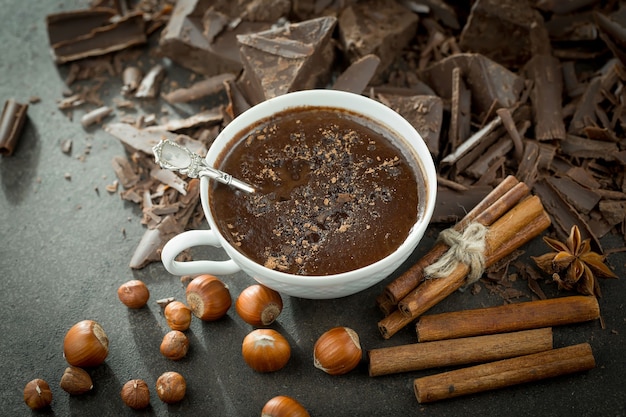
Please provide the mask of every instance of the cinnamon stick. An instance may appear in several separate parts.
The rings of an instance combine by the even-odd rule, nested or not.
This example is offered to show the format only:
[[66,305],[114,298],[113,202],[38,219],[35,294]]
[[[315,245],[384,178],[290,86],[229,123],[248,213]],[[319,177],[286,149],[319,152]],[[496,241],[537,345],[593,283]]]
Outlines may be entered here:
[[595,360],[589,343],[584,343],[566,347],[498,361],[419,378],[414,380],[414,392],[419,403],[425,403],[502,388],[510,386],[578,372],[586,371],[595,367]]
[[[536,230],[529,231],[527,226],[544,212],[540,199],[536,196],[532,196],[518,204],[495,222],[490,228],[486,237],[486,246],[485,250],[486,266],[490,266],[507,253],[500,248],[505,245],[512,250],[516,249],[512,246],[513,239],[518,248],[518,238],[527,241],[538,234]],[[421,314],[434,305],[428,301],[434,299],[429,287],[436,288],[438,292],[447,292],[446,296],[453,292],[460,287],[469,271],[469,266],[460,262],[451,277],[445,277],[428,280],[424,282],[412,293],[408,295],[398,303],[398,308],[403,314],[414,318]],[[436,298],[438,303],[444,298]],[[453,291],[446,291],[449,287]],[[546,227],[550,224],[548,219]]]
[[369,376],[375,376],[440,367],[473,363],[481,363],[535,353],[551,349],[553,348],[552,328],[544,328],[503,334],[499,334],[413,344],[376,349],[368,351],[369,361]]
[[[450,276],[425,281],[399,303],[398,308],[405,304],[406,311],[396,310],[378,322],[378,327],[383,338],[388,339],[415,319],[458,289],[465,283],[465,276],[468,271],[468,266],[460,264]],[[508,240],[503,240],[501,236],[499,238],[491,237],[492,244],[487,246],[493,247],[494,240],[499,240],[499,248],[496,244],[494,251],[486,254],[486,267],[490,266],[544,231],[550,224],[550,217],[543,211],[533,219],[529,221],[513,234],[510,230]],[[537,197],[527,199],[532,204],[536,203]],[[493,225],[487,235],[495,233]],[[511,217],[507,216],[505,221],[509,221]],[[498,227],[504,227],[503,222]]]
[[491,334],[562,325],[594,320],[600,317],[599,303],[595,297],[582,295],[510,304],[501,306],[421,316],[416,326],[417,335],[420,342],[448,339]]
[[[397,303],[414,289],[423,280],[423,268],[431,264],[447,251],[448,246],[442,243],[436,243],[430,251],[408,270],[385,287],[383,294],[394,306]],[[460,231],[499,200],[509,191],[520,183],[514,176],[508,176],[496,187],[458,223],[455,226],[455,230]],[[482,223],[487,225],[490,223]]]

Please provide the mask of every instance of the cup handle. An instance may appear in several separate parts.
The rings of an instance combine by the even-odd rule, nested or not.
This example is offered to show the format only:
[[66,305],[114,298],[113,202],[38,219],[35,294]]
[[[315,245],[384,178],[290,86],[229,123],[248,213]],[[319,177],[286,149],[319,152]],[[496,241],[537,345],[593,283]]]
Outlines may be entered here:
[[207,260],[183,262],[174,260],[178,255],[185,250],[197,246],[206,246],[221,247],[219,239],[216,233],[211,230],[190,230],[177,235],[168,241],[163,248],[161,255],[162,262],[166,270],[172,274],[177,275],[211,274],[220,275],[226,275],[236,273],[242,269],[231,259],[224,261],[209,261]]

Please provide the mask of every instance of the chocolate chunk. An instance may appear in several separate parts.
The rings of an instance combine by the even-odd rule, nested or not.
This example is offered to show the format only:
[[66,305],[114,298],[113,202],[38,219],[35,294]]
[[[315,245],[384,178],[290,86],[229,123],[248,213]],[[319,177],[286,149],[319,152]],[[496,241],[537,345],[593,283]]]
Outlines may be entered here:
[[224,73],[203,80],[195,83],[189,87],[177,89],[162,95],[164,99],[170,103],[184,103],[189,102],[217,94],[224,90],[224,82],[235,78],[235,74]]
[[13,99],[8,99],[5,103],[0,118],[0,155],[5,156],[9,156],[13,153],[21,135],[22,128],[27,117],[27,113],[28,105],[18,103]]
[[451,150],[454,150],[470,136],[471,110],[471,93],[466,86],[462,76],[461,69],[457,67],[452,70],[451,88],[452,90],[450,109],[451,116],[450,119],[450,125],[448,131],[448,139]]
[[450,56],[439,61],[419,73],[426,83],[439,95],[445,99],[450,99],[452,95],[452,75],[454,68],[460,68],[467,86],[471,92],[472,100],[472,113],[481,119],[493,108],[511,107],[517,102],[524,87],[524,79],[501,65],[480,54],[463,53]]
[[341,73],[333,85],[332,89],[361,94],[365,89],[374,75],[380,63],[380,58],[373,54],[368,54],[353,62],[346,70]]
[[525,67],[530,79],[534,81],[531,96],[533,107],[535,126],[535,138],[542,141],[557,139],[564,139],[566,135],[566,131],[562,111],[562,102],[563,84],[559,61],[549,54],[537,54],[532,57]]
[[165,71],[163,65],[157,64],[152,67],[145,75],[142,79],[135,93],[135,98],[153,98],[157,97],[160,89],[160,84],[163,79],[165,75]]
[[572,226],[577,225],[580,231],[582,239],[590,238],[592,243],[600,252],[602,251],[598,236],[593,233],[588,223],[563,197],[557,188],[543,178],[535,183],[533,190],[541,199],[546,210],[549,214],[552,220],[552,224],[560,240],[565,241],[569,235]]
[[372,0],[356,3],[346,8],[340,13],[338,22],[340,43],[351,63],[366,55],[375,54],[380,58],[381,64],[378,68],[375,75],[379,84],[383,75],[396,58],[415,36],[418,23],[418,16],[405,7],[395,2],[388,2],[380,0]]
[[470,15],[460,37],[459,46],[464,50],[480,53],[501,64],[514,68],[526,62],[531,56],[531,47],[529,33],[533,25],[543,25],[543,19],[540,13],[533,9],[528,1],[508,0],[477,0],[472,7]]
[[623,65],[626,65],[626,54],[625,50],[626,46],[626,7],[622,4],[619,11],[610,16],[606,16],[598,12],[594,12],[595,21],[600,31],[600,36],[614,55],[620,60]]
[[328,80],[334,56],[333,44],[330,40],[336,21],[335,17],[322,17],[278,28],[237,37],[244,69],[240,87],[251,104],[255,104],[270,98],[290,92],[318,87]]
[[437,196],[437,200],[435,204],[434,212],[431,221],[434,223],[455,223],[461,219],[487,195],[493,188],[489,186],[472,186],[463,191],[455,190],[445,187],[438,187]]
[[600,195],[592,190],[582,186],[567,177],[563,178],[551,177],[546,179],[554,189],[558,189],[566,200],[580,212],[587,214],[594,208],[601,199]]
[[552,12],[558,14],[564,14],[573,12],[580,9],[594,4],[599,2],[599,0],[566,0],[568,1],[560,0],[538,0],[535,5],[538,9],[548,12]]
[[439,152],[439,140],[443,119],[443,102],[440,97],[423,95],[411,96],[399,96],[395,95],[379,94],[378,97],[380,101],[404,117],[420,134],[424,140],[429,150],[433,156],[438,156]]
[[110,9],[85,9],[48,15],[46,19],[49,39],[54,57],[56,62],[60,64],[84,58],[102,55],[147,42],[143,13],[137,12],[129,14],[122,17],[116,16],[115,11]]
[[268,29],[271,24],[263,22],[240,22],[236,25],[230,23],[238,21],[236,17],[208,8],[212,2],[204,0],[178,0],[168,24],[161,34],[159,44],[162,54],[182,66],[198,73],[211,76],[229,72],[237,73],[242,67],[237,48],[236,35]]

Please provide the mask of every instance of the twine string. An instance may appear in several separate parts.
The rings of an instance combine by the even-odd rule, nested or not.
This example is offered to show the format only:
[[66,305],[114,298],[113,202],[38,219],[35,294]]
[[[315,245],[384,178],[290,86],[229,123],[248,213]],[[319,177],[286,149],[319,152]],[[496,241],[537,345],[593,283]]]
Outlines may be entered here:
[[461,233],[451,228],[446,229],[440,232],[438,239],[449,246],[449,250],[434,263],[424,268],[424,274],[426,278],[439,278],[449,276],[460,263],[466,264],[469,268],[469,271],[466,282],[466,286],[480,279],[485,269],[485,238],[488,230],[487,227],[479,223],[470,223]]

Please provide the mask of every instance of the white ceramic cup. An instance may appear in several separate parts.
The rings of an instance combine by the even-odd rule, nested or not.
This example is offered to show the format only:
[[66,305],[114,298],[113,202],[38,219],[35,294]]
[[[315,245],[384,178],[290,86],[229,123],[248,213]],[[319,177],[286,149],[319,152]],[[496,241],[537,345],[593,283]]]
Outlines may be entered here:
[[[338,274],[322,276],[306,276],[290,274],[267,268],[251,260],[231,245],[219,232],[209,205],[209,180],[206,176],[201,178],[200,189],[202,206],[211,230],[194,230],[183,232],[168,241],[162,251],[162,262],[169,272],[176,275],[189,275],[202,274],[225,275],[243,271],[260,283],[286,295],[314,299],[336,298],[350,295],[370,287],[387,277],[409,257],[423,237],[432,216],[435,204],[437,187],[435,166],[427,146],[417,131],[400,115],[381,103],[360,95],[332,90],[307,90],[287,94],[265,101],[246,111],[226,126],[213,143],[206,156],[206,161],[211,167],[235,136],[257,122],[277,113],[294,107],[311,106],[338,108],[362,115],[396,133],[415,156],[426,186],[418,194],[419,199],[418,218],[405,241],[395,251],[379,261],[358,269]],[[181,252],[192,247],[205,245],[223,248],[230,259],[225,261],[200,260],[184,262],[174,260]]]

